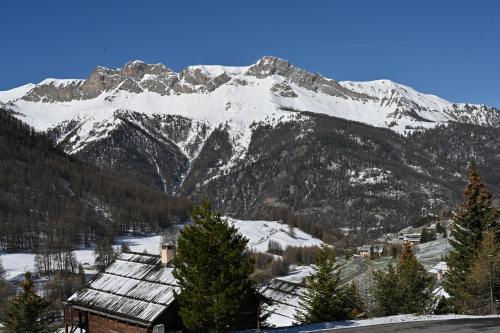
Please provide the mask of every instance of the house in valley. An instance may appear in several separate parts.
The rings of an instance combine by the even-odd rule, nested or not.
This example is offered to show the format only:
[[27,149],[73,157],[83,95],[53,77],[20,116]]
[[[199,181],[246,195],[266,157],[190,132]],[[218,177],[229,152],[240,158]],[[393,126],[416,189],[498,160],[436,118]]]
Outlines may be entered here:
[[[182,320],[179,314],[179,307],[174,294],[182,292],[173,273],[174,267],[172,263],[175,253],[175,248],[172,244],[162,245],[160,256],[140,253],[122,253],[102,272],[98,274],[82,289],[73,294],[65,303],[64,317],[65,333],[79,332],[94,333],[162,333],[183,330]],[[256,297],[247,302],[239,315],[237,329],[250,329],[257,328],[259,315],[258,306],[261,299],[260,295],[255,295]]]
[[74,294],[66,301],[64,313],[65,333],[78,332],[84,330],[88,333],[106,333],[119,332],[123,333],[140,332],[162,333],[169,331],[178,330],[182,328],[174,293],[180,291],[172,274],[173,268],[171,262],[175,253],[174,245],[163,245],[160,256],[138,253],[122,253],[102,272],[96,275],[85,287]]

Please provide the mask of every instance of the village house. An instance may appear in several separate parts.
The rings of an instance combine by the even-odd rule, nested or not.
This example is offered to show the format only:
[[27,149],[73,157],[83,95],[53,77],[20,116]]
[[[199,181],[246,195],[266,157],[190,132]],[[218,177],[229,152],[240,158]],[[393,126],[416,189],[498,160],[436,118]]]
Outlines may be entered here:
[[360,257],[365,258],[370,258],[370,254],[372,250],[374,254],[378,256],[382,255],[384,248],[384,246],[380,244],[381,245],[377,244],[378,245],[364,245],[360,247],[357,248],[357,253]]
[[[174,293],[181,292],[173,273],[172,261],[175,255],[175,247],[171,244],[162,245],[160,256],[140,253],[122,253],[102,272],[96,275],[85,287],[74,294],[68,299],[65,305],[64,316],[65,332],[108,333],[160,333],[184,330],[179,313],[179,308]],[[257,327],[259,318],[258,305],[261,300],[260,296],[256,295],[255,301],[248,302],[240,315],[237,329],[251,329]]]
[[162,333],[167,331],[178,330],[182,328],[181,322],[174,297],[174,292],[180,291],[172,274],[173,268],[171,264],[175,251],[174,245],[163,245],[160,256],[135,253],[122,253],[102,272],[96,275],[85,287],[74,294],[67,300],[64,312],[65,333],[86,331],[88,333],[104,333],[119,332],[123,333],[140,332]]

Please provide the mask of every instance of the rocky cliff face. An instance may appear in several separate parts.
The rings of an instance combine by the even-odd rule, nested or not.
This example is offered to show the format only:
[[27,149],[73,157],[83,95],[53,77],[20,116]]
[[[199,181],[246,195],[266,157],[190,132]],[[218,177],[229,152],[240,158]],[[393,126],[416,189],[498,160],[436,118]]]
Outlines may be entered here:
[[387,80],[364,82],[339,82],[299,68],[282,59],[265,56],[253,65],[242,67],[208,66],[191,66],[177,73],[163,65],[133,61],[118,69],[96,68],[86,80],[47,80],[0,94],[0,104],[37,129],[45,131],[67,152],[80,159],[170,193],[178,193],[198,198],[209,198],[225,213],[241,217],[267,217],[277,209],[290,210],[336,226],[379,229],[400,227],[416,216],[455,204],[465,179],[466,164],[471,158],[478,161],[493,192],[500,194],[498,163],[500,115],[498,110],[482,105],[456,104]]

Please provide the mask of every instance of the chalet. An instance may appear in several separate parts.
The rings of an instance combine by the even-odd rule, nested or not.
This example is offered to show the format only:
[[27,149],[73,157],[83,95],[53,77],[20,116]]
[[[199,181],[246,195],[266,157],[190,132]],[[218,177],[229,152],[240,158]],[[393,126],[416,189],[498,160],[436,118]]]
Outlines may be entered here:
[[379,256],[382,255],[384,248],[384,246],[382,245],[364,245],[362,246],[357,248],[358,255],[363,258],[369,258],[370,256],[371,251],[373,251],[373,253]]
[[168,331],[178,330],[182,328],[174,293],[180,291],[172,274],[173,269],[171,262],[175,253],[175,248],[171,245],[163,245],[160,256],[135,253],[122,253],[103,272],[98,274],[82,289],[71,296],[66,303],[64,313],[65,333],[80,332],[84,330],[88,333],[104,333],[119,332],[123,333],[140,332],[162,333]]
[[[98,274],[82,289],[71,296],[65,304],[64,316],[65,332],[108,333],[162,333],[182,330],[183,328],[174,294],[181,292],[173,273],[172,260],[175,254],[175,248],[172,244],[162,245],[161,256],[138,253],[122,253],[102,272]],[[259,315],[258,306],[263,298],[259,295],[254,296],[246,304],[240,315],[237,329],[251,329],[257,327]]]
[[404,234],[404,242],[408,242],[412,244],[412,245],[419,244],[421,239],[421,234],[419,233],[407,233],[409,234]]

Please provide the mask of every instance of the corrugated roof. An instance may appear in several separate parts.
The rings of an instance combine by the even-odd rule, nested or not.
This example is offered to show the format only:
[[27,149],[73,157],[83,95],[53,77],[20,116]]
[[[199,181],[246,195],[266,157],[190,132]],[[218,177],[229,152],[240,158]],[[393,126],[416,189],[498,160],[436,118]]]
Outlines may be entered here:
[[263,313],[269,313],[275,316],[278,315],[290,319],[290,321],[294,321],[294,316],[296,312],[300,307],[299,302],[301,294],[305,291],[305,287],[303,285],[278,279],[274,279],[265,287],[261,291],[264,296],[272,301],[272,305],[263,305]]
[[133,253],[122,253],[105,270],[94,277],[85,288],[77,292],[68,299],[68,303],[91,310],[146,324],[152,323],[174,300],[174,291],[180,291],[172,274],[173,267],[162,265],[160,257],[152,255]]

